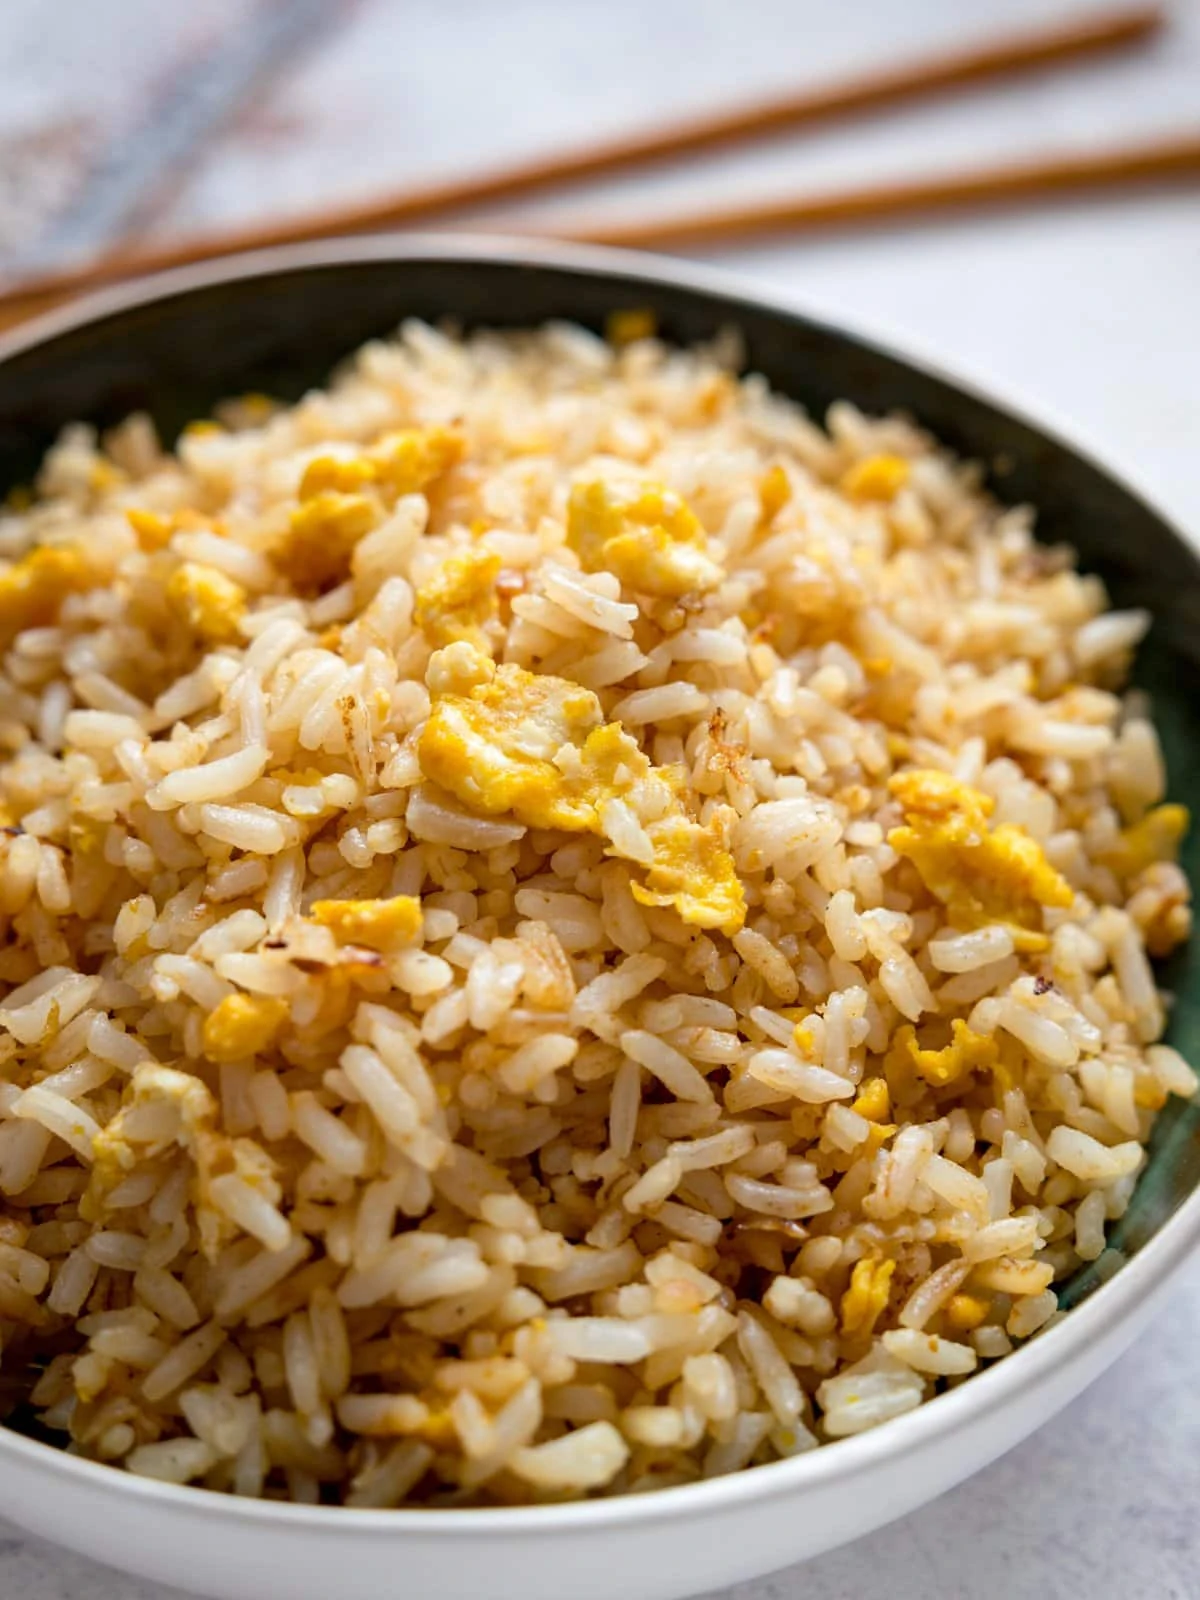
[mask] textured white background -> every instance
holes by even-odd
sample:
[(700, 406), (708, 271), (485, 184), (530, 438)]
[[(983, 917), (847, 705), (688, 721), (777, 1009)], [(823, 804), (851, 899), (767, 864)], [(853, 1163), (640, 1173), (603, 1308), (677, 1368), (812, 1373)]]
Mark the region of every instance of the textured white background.
[[(1083, 8), (1066, 0), (853, 0), (594, 0), (332, 0), (300, 50), (156, 197), (139, 229), (161, 235), (369, 194), (388, 183), (456, 170), (878, 60)], [(803, 307), (910, 346), (1068, 426), (1200, 537), (1200, 191), (1194, 188), (724, 251), (709, 257)], [(1169, 1600), (1200, 1595), (1200, 1265), (1188, 1273), (1159, 1323), (1104, 1381), (1020, 1449), (927, 1509), (844, 1550), (730, 1593), (724, 1600), (925, 1600)], [(1177, 0), (1170, 37), (1135, 56), (789, 139), (693, 167), (605, 186), (595, 206), (656, 206), (758, 191), (775, 193), (1200, 125), (1200, 2)], [(196, 0), (184, 10), (154, 0), (59, 0), (50, 31), (44, 0), (2, 0), (0, 15), (0, 261), (79, 200), (87, 151), (154, 122), (197, 50), (236, 45), (275, 0)], [(0, 1600), (168, 1600), (168, 1592), (123, 1579), (0, 1524)]]

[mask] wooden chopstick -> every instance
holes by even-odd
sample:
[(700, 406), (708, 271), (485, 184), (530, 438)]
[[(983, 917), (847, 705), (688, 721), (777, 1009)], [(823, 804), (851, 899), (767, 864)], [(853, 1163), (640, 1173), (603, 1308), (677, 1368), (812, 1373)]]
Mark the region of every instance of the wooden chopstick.
[(83, 267), (41, 277), (0, 293), (0, 326), (9, 325), (87, 289), (122, 279), (251, 249), (401, 225), (458, 208), (506, 198), (584, 178), (625, 170), (649, 161), (693, 153), (872, 108), (1130, 45), (1155, 33), (1166, 20), (1160, 4), (1136, 4), (877, 70), (851, 79), (673, 123), (475, 175), (401, 191), (368, 203), (194, 238), (179, 245), (147, 251), (128, 250), (108, 255)]
[[(595, 222), (567, 219), (553, 229), (556, 237), (592, 243), (632, 247), (693, 246), (734, 238), (877, 221), (900, 216), (1143, 183), (1200, 180), (1200, 128), (1194, 132), (1139, 147), (1122, 147), (976, 169), (779, 201), (761, 201), (722, 209)], [(504, 223), (504, 232), (519, 231), (518, 222)]]

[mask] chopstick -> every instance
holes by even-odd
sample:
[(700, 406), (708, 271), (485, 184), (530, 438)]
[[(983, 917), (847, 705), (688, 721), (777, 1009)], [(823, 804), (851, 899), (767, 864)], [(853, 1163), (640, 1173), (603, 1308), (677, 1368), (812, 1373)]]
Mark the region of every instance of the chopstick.
[[(761, 201), (728, 208), (606, 222), (568, 219), (555, 227), (554, 236), (584, 242), (632, 247), (705, 244), (740, 237), (804, 231), (828, 226), (869, 223), (900, 216), (1147, 183), (1200, 180), (1200, 129), (1194, 132), (1138, 147), (1119, 147), (984, 168), (779, 201)], [(518, 231), (519, 223), (504, 223), (504, 232)]]
[(680, 121), (479, 174), (403, 190), (367, 203), (194, 238), (179, 245), (145, 251), (121, 250), (83, 266), (19, 284), (0, 295), (0, 326), (9, 325), (85, 290), (121, 279), (266, 246), (402, 225), (447, 211), (524, 194), (576, 180), (626, 170), (654, 160), (720, 147), (845, 114), (875, 108), (1132, 44), (1153, 35), (1166, 20), (1159, 4), (1136, 4), (877, 70), (850, 79)]

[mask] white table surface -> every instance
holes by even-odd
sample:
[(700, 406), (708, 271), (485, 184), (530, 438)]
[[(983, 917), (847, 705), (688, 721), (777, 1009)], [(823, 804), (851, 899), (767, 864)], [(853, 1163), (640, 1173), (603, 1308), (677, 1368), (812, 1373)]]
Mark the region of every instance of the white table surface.
[[(951, 0), (862, 0), (834, 7), (812, 0), (607, 0), (604, 4), (473, 0), (363, 0), (331, 6), (312, 48), (255, 97), (254, 105), (172, 187), (145, 227), (163, 236), (261, 211), (268, 195), (282, 208), (367, 192), (399, 174), (442, 171), (789, 82), (1081, 6), (1017, 0), (962, 6)], [(711, 256), (780, 298), (917, 350), (1075, 431), (1200, 538), (1200, 198), (1196, 188), (730, 250)], [(1018, 1450), (918, 1514), (814, 1562), (728, 1592), (723, 1600), (961, 1600), (1038, 1595), (1039, 1600), (1179, 1600), (1200, 1594), (1200, 1262), (1186, 1272), (1160, 1321), (1104, 1380)], [(604, 205), (662, 205), (726, 193), (811, 186), (1122, 137), (1200, 121), (1200, 3), (1182, 0), (1170, 38), (1133, 59), (826, 131), (706, 165), (605, 187)], [(7, 0), (0, 8), (0, 157), (32, 148), (49, 123), (72, 150), (65, 99), (86, 128), (119, 122), (147, 59), (95, 72), (96, 49), (129, 34), (111, 24), (122, 8), (162, 55), (176, 39), (157, 0), (62, 0), (71, 22), (50, 46), (35, 25), (39, 0)], [(0, 1523), (0, 1600), (167, 1600), (170, 1592), (120, 1577)], [(251, 25), (264, 0), (196, 0), (188, 16)], [(28, 203), (10, 166), (0, 201)]]

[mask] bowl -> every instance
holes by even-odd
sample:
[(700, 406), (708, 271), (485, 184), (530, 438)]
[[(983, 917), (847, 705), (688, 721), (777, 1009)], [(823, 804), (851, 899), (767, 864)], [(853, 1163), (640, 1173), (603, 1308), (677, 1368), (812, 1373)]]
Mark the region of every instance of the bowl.
[[(715, 272), (622, 252), (452, 237), (411, 236), (302, 245), (186, 270), (87, 300), (0, 340), (0, 489), (27, 479), (62, 423), (81, 417), (107, 426), (137, 407), (150, 411), (167, 437), (226, 394), (256, 390), (294, 399), (367, 338), (386, 333), (406, 316), (515, 327), (568, 318), (598, 328), (613, 309), (649, 307), (667, 340), (691, 344), (733, 324), (742, 332), (749, 367), (817, 414), (843, 395), (868, 411), (907, 410), (959, 454), (984, 462), (1000, 499), (1036, 503), (1042, 539), (1074, 545), (1084, 568), (1101, 574), (1117, 604), (1148, 606), (1156, 619), (1136, 679), (1153, 696), (1176, 799), (1200, 798), (1200, 564), (1182, 537), (1141, 499), (1088, 458), (1032, 422), (929, 369), (745, 292)], [(999, 1364), (878, 1430), (727, 1478), (620, 1499), (514, 1509), (365, 1511), (249, 1501), (157, 1483), (77, 1458), (0, 1426), (0, 1506), (20, 1524), (113, 1566), (219, 1599), (371, 1600), (402, 1591), (439, 1600), (508, 1600), (558, 1592), (579, 1600), (671, 1600), (749, 1578), (864, 1534), (943, 1492), (1030, 1434), (1101, 1373), (1147, 1323), (1200, 1234), (1200, 1106), (1175, 1101), (1158, 1119), (1146, 1172), (1104, 1255), (1064, 1287), (1068, 1315)], [(1184, 949), (1162, 980), (1177, 994), (1169, 1037), (1186, 1054), (1200, 1058), (1200, 951)], [(1193, 840), (1183, 858), (1194, 876), (1200, 849)]]

